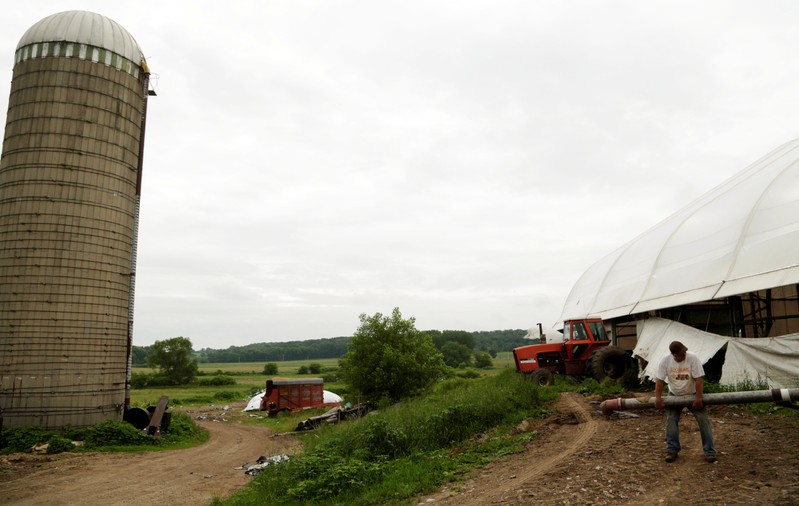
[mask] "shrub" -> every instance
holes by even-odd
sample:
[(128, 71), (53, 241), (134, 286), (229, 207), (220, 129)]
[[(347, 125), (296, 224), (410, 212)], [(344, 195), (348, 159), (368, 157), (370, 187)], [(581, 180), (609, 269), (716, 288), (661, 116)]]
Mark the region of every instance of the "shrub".
[(318, 363), (312, 363), (308, 366), (308, 370), (310, 374), (321, 374), (322, 370), (322, 365)]
[(278, 365), (275, 363), (267, 363), (264, 365), (263, 374), (266, 375), (277, 375), (278, 373)]
[(474, 362), (476, 367), (481, 369), (490, 368), (494, 365), (491, 357), (488, 353), (484, 352), (479, 352), (474, 354)]
[(131, 388), (142, 389), (152, 387), (174, 386), (174, 382), (162, 374), (138, 373), (133, 373), (131, 376)]
[(214, 394), (214, 399), (219, 400), (227, 401), (236, 400), (242, 396), (238, 392), (228, 391), (221, 391)]
[(337, 496), (342, 494), (364, 489), (381, 475), (383, 464), (379, 462), (367, 462), (356, 459), (342, 459), (334, 456), (315, 454), (291, 460), (287, 465), (291, 467), (295, 478), (292, 485), (287, 491), (288, 495), (303, 502), (317, 500)]
[(62, 434), (64, 437), (72, 441), (81, 441), (85, 440), (90, 429), (85, 427), (80, 428), (68, 427), (62, 430)]
[(215, 376), (210, 378), (202, 378), (198, 380), (198, 386), (220, 386), (237, 385), (235, 378), (228, 376)]
[(29, 452), (33, 446), (41, 443), (47, 440), (48, 436), (46, 432), (41, 427), (19, 427), (5, 430), (0, 433), (0, 447), (9, 451), (16, 452)]
[(297, 374), (309, 374), (309, 370), (307, 366), (304, 365), (298, 368)]
[(169, 441), (202, 440), (207, 436), (207, 432), (196, 424), (187, 414), (180, 412), (173, 412), (171, 416), (169, 425), (166, 431), (162, 435), (162, 439)]
[(466, 379), (473, 379), (478, 378), (482, 375), (478, 372), (473, 369), (466, 369), (468, 370), (461, 371), (456, 373), (456, 376)]
[(361, 440), (358, 443), (362, 457), (367, 460), (373, 460), (377, 458), (386, 457), (393, 458), (409, 453), (410, 439), (401, 426), (381, 418), (370, 418), (364, 421), (360, 433)]
[(54, 454), (70, 451), (75, 448), (71, 440), (61, 435), (54, 435), (49, 439), (48, 443), (47, 454)]
[(364, 314), (360, 316), (361, 324), (350, 341), (347, 353), (339, 359), (339, 375), (354, 393), (368, 401), (378, 401), (383, 398), (388, 398), (392, 401), (396, 401), (417, 395), (433, 385), (443, 374), (445, 365), (441, 353), (436, 348), (430, 335), (415, 328), (415, 318), (403, 319), (399, 308), (395, 308), (389, 318), (378, 313), (370, 317)]
[(116, 421), (110, 420), (93, 426), (88, 433), (85, 441), (85, 445), (90, 448), (95, 448), (105, 446), (117, 446), (144, 445), (150, 443), (150, 439), (132, 425), (126, 422)]

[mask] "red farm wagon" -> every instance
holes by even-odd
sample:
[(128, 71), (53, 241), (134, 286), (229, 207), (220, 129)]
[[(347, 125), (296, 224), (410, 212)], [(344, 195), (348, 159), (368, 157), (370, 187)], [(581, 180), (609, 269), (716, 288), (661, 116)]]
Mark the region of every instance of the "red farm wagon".
[(324, 381), (320, 378), (307, 378), (305, 379), (275, 380), (267, 380), (265, 393), (260, 405), (260, 411), (267, 411), (269, 416), (273, 416), (282, 411), (294, 412), (306, 409), (330, 406), (337, 406), (339, 402), (325, 403), (324, 396)]

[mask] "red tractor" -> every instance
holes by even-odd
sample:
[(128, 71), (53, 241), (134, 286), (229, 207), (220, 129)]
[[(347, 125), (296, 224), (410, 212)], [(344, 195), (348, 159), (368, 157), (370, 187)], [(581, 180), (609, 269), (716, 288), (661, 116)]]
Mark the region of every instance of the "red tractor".
[[(555, 373), (572, 376), (590, 376), (601, 382), (604, 378), (618, 379), (624, 376), (630, 364), (630, 356), (626, 351), (612, 345), (601, 319), (585, 319), (564, 321), (563, 342), (549, 342), (519, 347), (513, 350), (516, 367), (518, 372), (531, 375), (530, 377), (540, 385), (553, 385)], [(547, 341), (552, 341), (551, 335)]]

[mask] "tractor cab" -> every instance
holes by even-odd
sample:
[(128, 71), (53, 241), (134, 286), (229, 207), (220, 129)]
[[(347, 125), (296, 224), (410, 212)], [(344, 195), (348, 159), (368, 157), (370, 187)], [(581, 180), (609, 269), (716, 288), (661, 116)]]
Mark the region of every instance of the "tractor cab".
[(608, 346), (610, 340), (606, 332), (601, 318), (591, 320), (574, 320), (564, 322), (563, 361), (565, 375), (581, 376), (585, 374), (586, 365), (589, 357), (598, 347)]
[(626, 358), (623, 351), (611, 346), (609, 337), (601, 319), (595, 318), (564, 321), (563, 341), (518, 347), (512, 351), (518, 372), (533, 375), (534, 379), (542, 384), (551, 384), (553, 374), (560, 374), (572, 376), (592, 376), (598, 379), (609, 376), (615, 379), (626, 370)]

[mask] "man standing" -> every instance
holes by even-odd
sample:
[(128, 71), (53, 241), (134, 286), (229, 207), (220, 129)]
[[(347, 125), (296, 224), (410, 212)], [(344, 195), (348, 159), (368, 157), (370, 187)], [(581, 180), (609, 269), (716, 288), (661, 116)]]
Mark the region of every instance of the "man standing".
[(679, 437), (679, 422), (683, 407), (666, 407), (662, 397), (664, 382), (669, 385), (669, 395), (682, 396), (694, 394), (695, 398), (689, 409), (698, 423), (706, 462), (712, 463), (717, 461), (711, 426), (702, 397), (704, 372), (700, 359), (693, 353), (688, 352), (686, 346), (678, 341), (673, 341), (669, 346), (670, 354), (662, 358), (658, 367), (656, 377), (655, 404), (657, 409), (665, 409), (665, 426), (667, 451), (666, 462), (673, 462), (681, 449)]

